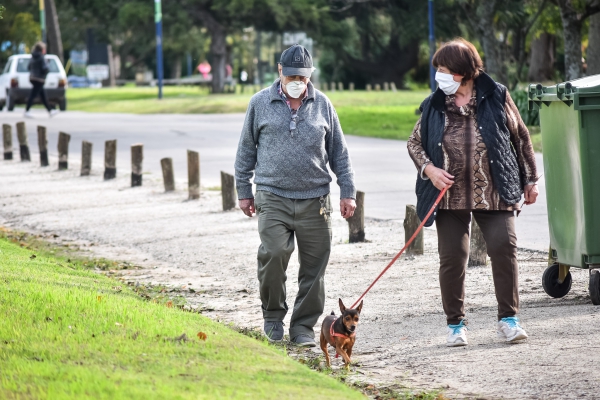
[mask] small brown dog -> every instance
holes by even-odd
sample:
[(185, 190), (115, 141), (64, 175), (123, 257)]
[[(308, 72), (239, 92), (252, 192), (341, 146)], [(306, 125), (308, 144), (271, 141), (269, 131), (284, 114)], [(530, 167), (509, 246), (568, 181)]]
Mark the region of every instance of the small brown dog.
[(363, 300), (356, 309), (347, 309), (344, 305), (341, 299), (339, 299), (339, 304), (342, 315), (338, 319), (333, 311), (323, 320), (320, 337), (320, 346), (325, 356), (327, 366), (331, 367), (328, 351), (328, 344), (334, 347), (337, 353), (342, 356), (345, 362), (345, 367), (349, 369), (352, 351), (356, 335), (356, 329), (363, 304)]

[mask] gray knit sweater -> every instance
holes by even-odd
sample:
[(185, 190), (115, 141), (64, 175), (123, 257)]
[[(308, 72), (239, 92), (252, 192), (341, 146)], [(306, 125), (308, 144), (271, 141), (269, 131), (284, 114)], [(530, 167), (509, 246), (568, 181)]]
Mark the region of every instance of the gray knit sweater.
[(309, 82), (307, 99), (298, 111), (295, 131), (290, 131), (291, 111), (278, 92), (278, 79), (272, 86), (261, 91), (251, 98), (238, 147), (235, 164), (237, 190), (239, 199), (253, 198), (251, 179), (253, 175), (257, 190), (269, 191), (279, 196), (296, 199), (305, 199), (318, 197), (328, 194), (330, 190), (329, 184), (332, 180), (327, 168), (328, 163), (337, 177), (337, 182), (341, 190), (341, 198), (355, 198), (354, 175), (348, 151), (338, 117), (329, 99)]

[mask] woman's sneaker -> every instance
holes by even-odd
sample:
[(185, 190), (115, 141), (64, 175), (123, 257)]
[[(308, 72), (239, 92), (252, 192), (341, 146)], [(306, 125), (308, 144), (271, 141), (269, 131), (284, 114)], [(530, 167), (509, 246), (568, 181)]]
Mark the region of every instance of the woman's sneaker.
[(466, 334), (467, 327), (464, 320), (461, 320), (459, 324), (454, 325), (450, 324), (447, 327), (447, 341), (446, 346), (451, 347), (466, 346), (468, 343), (467, 339)]
[(504, 339), (508, 342), (513, 342), (526, 339), (528, 338), (528, 336), (524, 329), (519, 325), (519, 319), (516, 317), (505, 317), (500, 320), (497, 324), (497, 336)]

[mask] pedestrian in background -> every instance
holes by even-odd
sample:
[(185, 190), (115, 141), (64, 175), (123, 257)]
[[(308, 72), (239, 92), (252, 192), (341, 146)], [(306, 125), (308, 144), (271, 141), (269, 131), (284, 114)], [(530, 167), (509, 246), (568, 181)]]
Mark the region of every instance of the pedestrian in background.
[(44, 87), (49, 68), (44, 56), (46, 53), (46, 46), (43, 42), (39, 42), (34, 45), (31, 59), (28, 65), (28, 69), (30, 72), (30, 81), (33, 86), (29, 95), (24, 116), (27, 118), (33, 118), (33, 115), (29, 111), (36, 97), (39, 95), (43, 104), (48, 111), (51, 117), (59, 113), (59, 110), (52, 110), (48, 103)]
[(516, 316), (519, 306), (517, 248), (515, 228), (515, 214), (520, 212), (519, 202), (524, 193), (525, 204), (534, 204), (538, 195), (536, 161), (529, 133), (506, 87), (496, 82), (483, 71), (483, 64), (475, 47), (468, 41), (459, 38), (446, 44), (435, 53), (432, 62), (437, 71), (436, 78), (439, 88), (420, 105), (422, 113), (408, 142), (408, 151), (419, 172), (416, 187), (418, 216), (423, 220), (443, 188), (449, 188), (437, 209), (424, 226), (429, 226), (436, 222), (440, 263), (439, 275), (443, 306), (447, 319), (447, 346), (463, 346), (467, 344), (464, 303), (466, 266), (469, 255), (469, 237), (471, 217), (474, 217), (483, 234), (491, 260), (498, 310), (497, 335), (509, 342), (525, 339), (527, 335)]
[[(294, 305), (289, 330), (290, 339), (295, 345), (315, 347), (313, 327), (323, 312), (325, 299), (324, 276), (330, 253), (332, 240), (330, 186), (332, 179), (327, 168), (327, 163), (335, 174), (341, 190), (341, 215), (345, 218), (351, 217), (356, 206), (354, 175), (344, 137), (337, 115), (329, 99), (321, 92), (315, 89), (310, 80), (313, 65), (310, 53), (302, 46), (297, 44), (282, 52), (278, 69), (280, 77), (272, 85), (253, 96), (248, 107), (235, 161), (236, 183), (240, 208), (248, 216), (258, 213), (258, 228), (261, 241), (258, 251), (258, 276), (265, 335), (272, 341), (281, 341), (284, 335), (283, 320), (288, 310), (286, 299), (286, 270), (297, 239), (299, 255), (298, 292)], [(252, 176), (256, 185), (256, 196), (252, 195)]]

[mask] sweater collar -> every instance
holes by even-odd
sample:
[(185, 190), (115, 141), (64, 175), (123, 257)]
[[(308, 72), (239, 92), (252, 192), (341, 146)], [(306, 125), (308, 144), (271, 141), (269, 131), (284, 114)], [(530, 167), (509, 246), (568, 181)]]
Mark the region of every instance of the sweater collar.
[[(269, 90), (270, 92), (270, 98), (271, 102), (276, 101), (283, 101), (279, 93), (279, 88), (280, 80), (278, 77), (272, 85)], [(309, 80), (307, 87), (307, 91), (308, 91), (307, 95), (306, 100), (310, 99), (314, 99), (315, 95), (315, 90), (313, 84)]]
[[(486, 72), (481, 72), (479, 76), (474, 80), (474, 85), (477, 90), (477, 103), (479, 104), (481, 100), (486, 96), (490, 95), (496, 88), (496, 83)], [(446, 95), (442, 90), (438, 88), (433, 94), (431, 102), (432, 106), (438, 111), (444, 111)]]

